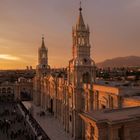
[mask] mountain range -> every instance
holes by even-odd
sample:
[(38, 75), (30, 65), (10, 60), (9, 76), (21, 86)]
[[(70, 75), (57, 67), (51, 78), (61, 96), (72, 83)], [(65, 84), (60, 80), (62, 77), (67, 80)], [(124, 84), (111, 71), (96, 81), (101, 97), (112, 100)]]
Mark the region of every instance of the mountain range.
[(140, 66), (140, 56), (128, 56), (124, 57), (118, 57), (110, 59), (108, 59), (102, 62), (97, 63), (96, 66), (100, 68), (111, 67), (131, 67)]

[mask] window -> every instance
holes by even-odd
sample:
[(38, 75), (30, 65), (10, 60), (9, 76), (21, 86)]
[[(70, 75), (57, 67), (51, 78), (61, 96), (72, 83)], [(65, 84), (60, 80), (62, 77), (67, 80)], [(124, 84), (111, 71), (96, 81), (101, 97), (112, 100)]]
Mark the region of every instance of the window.
[(2, 88), (2, 93), (6, 93), (6, 88)]
[(78, 44), (81, 44), (81, 38), (78, 38)]
[(69, 117), (71, 123), (72, 119), (72, 116), (71, 115)]
[(82, 45), (86, 44), (85, 43), (85, 41), (83, 37), (82, 38)]
[(87, 63), (87, 59), (85, 57), (83, 61), (84, 61), (84, 65), (85, 64)]

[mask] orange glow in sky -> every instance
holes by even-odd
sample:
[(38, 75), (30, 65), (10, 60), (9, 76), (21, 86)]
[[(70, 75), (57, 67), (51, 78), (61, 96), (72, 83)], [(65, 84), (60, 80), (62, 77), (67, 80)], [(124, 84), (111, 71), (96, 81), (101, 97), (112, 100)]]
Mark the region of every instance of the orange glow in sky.
[[(46, 47), (48, 48), (49, 65), (52, 67), (64, 67), (68, 65), (68, 61), (72, 58), (72, 27), (76, 24), (78, 16), (79, 1), (71, 0), (29, 0), (31, 1), (23, 0), (5, 0), (1, 0), (0, 7), (0, 20), (1, 18), (0, 27), (0, 69), (21, 69), (31, 65), (35, 68), (37, 64), (37, 55), (38, 49), (41, 45), (41, 40), (42, 34), (44, 34)], [(83, 0), (82, 4), (83, 10), (83, 15), (85, 23), (89, 25), (90, 29), (91, 54), (96, 63), (102, 61), (106, 59), (121, 56), (126, 56), (133, 55), (140, 56), (140, 17), (139, 19), (140, 12), (140, 0), (118, 0), (114, 1), (110, 0), (89, 0), (85, 1)]]

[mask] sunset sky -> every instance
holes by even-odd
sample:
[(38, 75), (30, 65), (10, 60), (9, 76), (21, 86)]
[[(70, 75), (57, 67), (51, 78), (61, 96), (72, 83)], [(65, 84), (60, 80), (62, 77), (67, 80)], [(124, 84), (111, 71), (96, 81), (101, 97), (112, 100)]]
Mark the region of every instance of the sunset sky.
[[(72, 56), (71, 49), (72, 51), (72, 26), (76, 24), (79, 13), (78, 11), (79, 5), (79, 0), (0, 0), (0, 69), (19, 69), (24, 68), (28, 65), (32, 65), (35, 69), (37, 62), (37, 51), (41, 44), (41, 40), (42, 34), (44, 34), (46, 47), (48, 48), (49, 52), (49, 64), (53, 67), (58, 67), (67, 66), (69, 60)], [(91, 34), (90, 38), (91, 44), (91, 54), (96, 63), (102, 61), (106, 59), (120, 56), (124, 56), (135, 55), (140, 56), (140, 0), (83, 0), (82, 2), (84, 22), (89, 25)]]

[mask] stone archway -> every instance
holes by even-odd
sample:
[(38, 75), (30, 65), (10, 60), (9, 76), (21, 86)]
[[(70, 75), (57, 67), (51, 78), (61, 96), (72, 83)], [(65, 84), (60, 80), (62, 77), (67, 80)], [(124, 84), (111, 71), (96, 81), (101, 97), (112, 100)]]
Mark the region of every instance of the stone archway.
[(91, 79), (90, 74), (87, 72), (83, 74), (82, 77), (82, 82), (85, 83), (90, 83)]
[(30, 101), (31, 99), (31, 94), (29, 90), (24, 88), (20, 91), (20, 100), (23, 101)]
[(6, 92), (6, 88), (2, 88), (2, 93), (5, 94)]
[(12, 90), (9, 86), (7, 89), (7, 94), (12, 94)]

